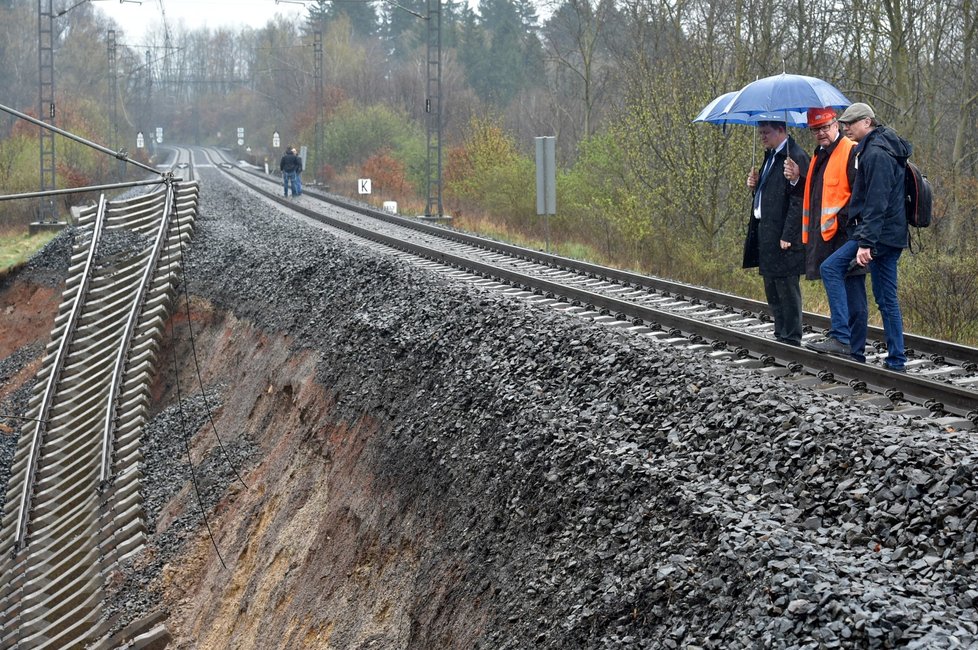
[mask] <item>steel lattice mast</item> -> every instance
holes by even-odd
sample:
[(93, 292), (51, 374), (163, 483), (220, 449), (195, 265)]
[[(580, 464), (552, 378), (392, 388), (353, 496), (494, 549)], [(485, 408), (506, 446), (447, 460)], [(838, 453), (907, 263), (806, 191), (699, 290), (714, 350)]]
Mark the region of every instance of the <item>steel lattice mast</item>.
[(443, 216), (442, 191), (442, 121), (441, 117), (442, 107), (441, 33), (441, 0), (427, 0), (427, 12), (425, 17), (427, 24), (426, 72), (427, 76), (425, 105), (427, 134), (427, 198), (425, 216)]

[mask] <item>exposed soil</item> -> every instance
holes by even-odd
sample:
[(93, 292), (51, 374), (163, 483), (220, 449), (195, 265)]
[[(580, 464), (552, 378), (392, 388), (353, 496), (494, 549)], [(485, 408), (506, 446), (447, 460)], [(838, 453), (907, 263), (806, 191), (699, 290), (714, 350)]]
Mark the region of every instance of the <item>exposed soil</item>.
[(3, 334), (0, 338), (0, 358), (7, 358), (15, 351), (35, 342), (48, 342), (57, 308), (61, 301), (62, 288), (19, 282), (11, 282), (9, 287), (0, 290), (0, 322), (2, 322)]
[[(432, 274), (300, 225), (263, 203), (228, 188), (209, 173), (188, 270), (189, 318), (183, 298), (170, 322), (153, 387), (153, 418), (146, 428), (143, 495), (151, 536), (144, 551), (109, 581), (111, 610), (122, 625), (156, 611), (165, 619), (172, 648), (711, 648), (958, 647), (978, 644), (976, 545), (978, 538), (978, 445), (972, 436), (876, 410), (649, 339), (608, 329)], [(2, 288), (3, 295), (35, 295), (29, 272)], [(7, 359), (22, 357), (35, 339), (25, 336)]]
[[(352, 422), (335, 421), (334, 401), (315, 379), (317, 358), (309, 351), (295, 350), (286, 337), (266, 335), (229, 315), (211, 312), (209, 306), (198, 301), (193, 311), (196, 319), (206, 312), (208, 324), (195, 331), (205, 385), (213, 379), (224, 382), (225, 405), (216, 413), (215, 424), (225, 441), (245, 437), (257, 445), (250, 467), (239, 468), (248, 487), (235, 483), (210, 516), (210, 527), (228, 570), (224, 570), (205, 531), (197, 529), (183, 552), (162, 568), (163, 606), (170, 614), (168, 625), (177, 648), (267, 648), (272, 638), (283, 648), (331, 647), (340, 648), (369, 647), (471, 647), (481, 630), (481, 616), (470, 603), (451, 603), (459, 615), (447, 628), (436, 623), (445, 587), (457, 571), (453, 557), (431, 558), (431, 513), (415, 512), (408, 499), (376, 478), (378, 423), (366, 415)], [(160, 533), (181, 515), (198, 516), (192, 498), (185, 491), (167, 505), (156, 523)], [(194, 458), (215, 455), (213, 432), (207, 424), (194, 440)], [(179, 381), (184, 387), (195, 384), (191, 367)], [(178, 327), (173, 338), (187, 342), (186, 329)], [(184, 342), (177, 356), (188, 358), (191, 352)], [(174, 382), (161, 392), (172, 396)]]
[(62, 295), (68, 253), (74, 235), (66, 231), (57, 237), (27, 264), (0, 276), (0, 494), (5, 494), (17, 438), (25, 423), (17, 417), (24, 417), (36, 374), (40, 368), (44, 347), (48, 343)]

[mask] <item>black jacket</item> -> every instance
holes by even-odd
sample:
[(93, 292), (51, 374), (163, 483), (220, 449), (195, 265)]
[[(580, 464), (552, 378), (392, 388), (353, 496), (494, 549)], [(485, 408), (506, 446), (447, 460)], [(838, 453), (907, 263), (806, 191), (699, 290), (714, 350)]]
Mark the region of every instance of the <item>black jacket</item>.
[(860, 247), (874, 248), (877, 243), (904, 249), (908, 244), (908, 227), (906, 217), (905, 190), (904, 182), (906, 163), (912, 151), (912, 145), (888, 128), (879, 126), (869, 133), (854, 149), (856, 160), (856, 174), (849, 205), (850, 238), (859, 242)]
[(280, 171), (287, 172), (303, 172), (301, 157), (295, 154), (287, 153), (281, 158), (280, 165)]
[[(760, 275), (768, 277), (799, 276), (805, 272), (805, 250), (801, 240), (802, 201), (807, 170), (809, 165), (809, 156), (789, 137), (785, 146), (777, 153), (772, 167), (759, 188), (761, 192), (761, 219), (755, 219), (751, 206), (747, 236), (745, 241), (743, 263), (744, 268), (759, 267)], [(797, 184), (793, 187), (785, 177), (783, 171), (784, 161), (789, 153), (800, 169), (802, 174)], [(779, 245), (782, 240), (790, 242), (791, 247), (785, 251)], [(761, 166), (762, 171), (771, 152), (767, 151)]]

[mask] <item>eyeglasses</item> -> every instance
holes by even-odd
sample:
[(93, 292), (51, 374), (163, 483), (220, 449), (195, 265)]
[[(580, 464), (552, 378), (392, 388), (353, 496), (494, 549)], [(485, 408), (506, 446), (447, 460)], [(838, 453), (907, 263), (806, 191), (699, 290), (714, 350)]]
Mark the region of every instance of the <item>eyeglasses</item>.
[(827, 132), (832, 125), (836, 123), (836, 119), (827, 124), (818, 127), (808, 128), (812, 134), (816, 134), (820, 133)]

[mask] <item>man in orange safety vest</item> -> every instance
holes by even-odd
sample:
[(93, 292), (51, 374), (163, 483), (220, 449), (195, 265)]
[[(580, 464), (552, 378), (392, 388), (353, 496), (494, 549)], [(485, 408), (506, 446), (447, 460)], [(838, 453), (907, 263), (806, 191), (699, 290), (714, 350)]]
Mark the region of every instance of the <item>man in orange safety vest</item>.
[[(818, 143), (805, 176), (802, 218), (802, 239), (806, 249), (806, 279), (820, 280), (819, 265), (849, 239), (847, 228), (847, 210), (856, 169), (853, 152), (856, 143), (841, 134), (835, 109), (816, 107), (809, 109), (807, 115), (808, 127)], [(868, 318), (868, 305), (865, 278), (867, 272), (864, 267), (857, 267), (844, 279), (849, 313), (850, 342), (848, 355), (859, 362), (865, 362), (865, 349)], [(786, 174), (793, 185), (801, 181), (801, 171), (796, 164), (792, 167), (786, 165)], [(805, 344), (813, 350), (831, 352), (845, 356), (845, 350), (823, 350), (818, 346), (824, 346), (828, 341)]]

